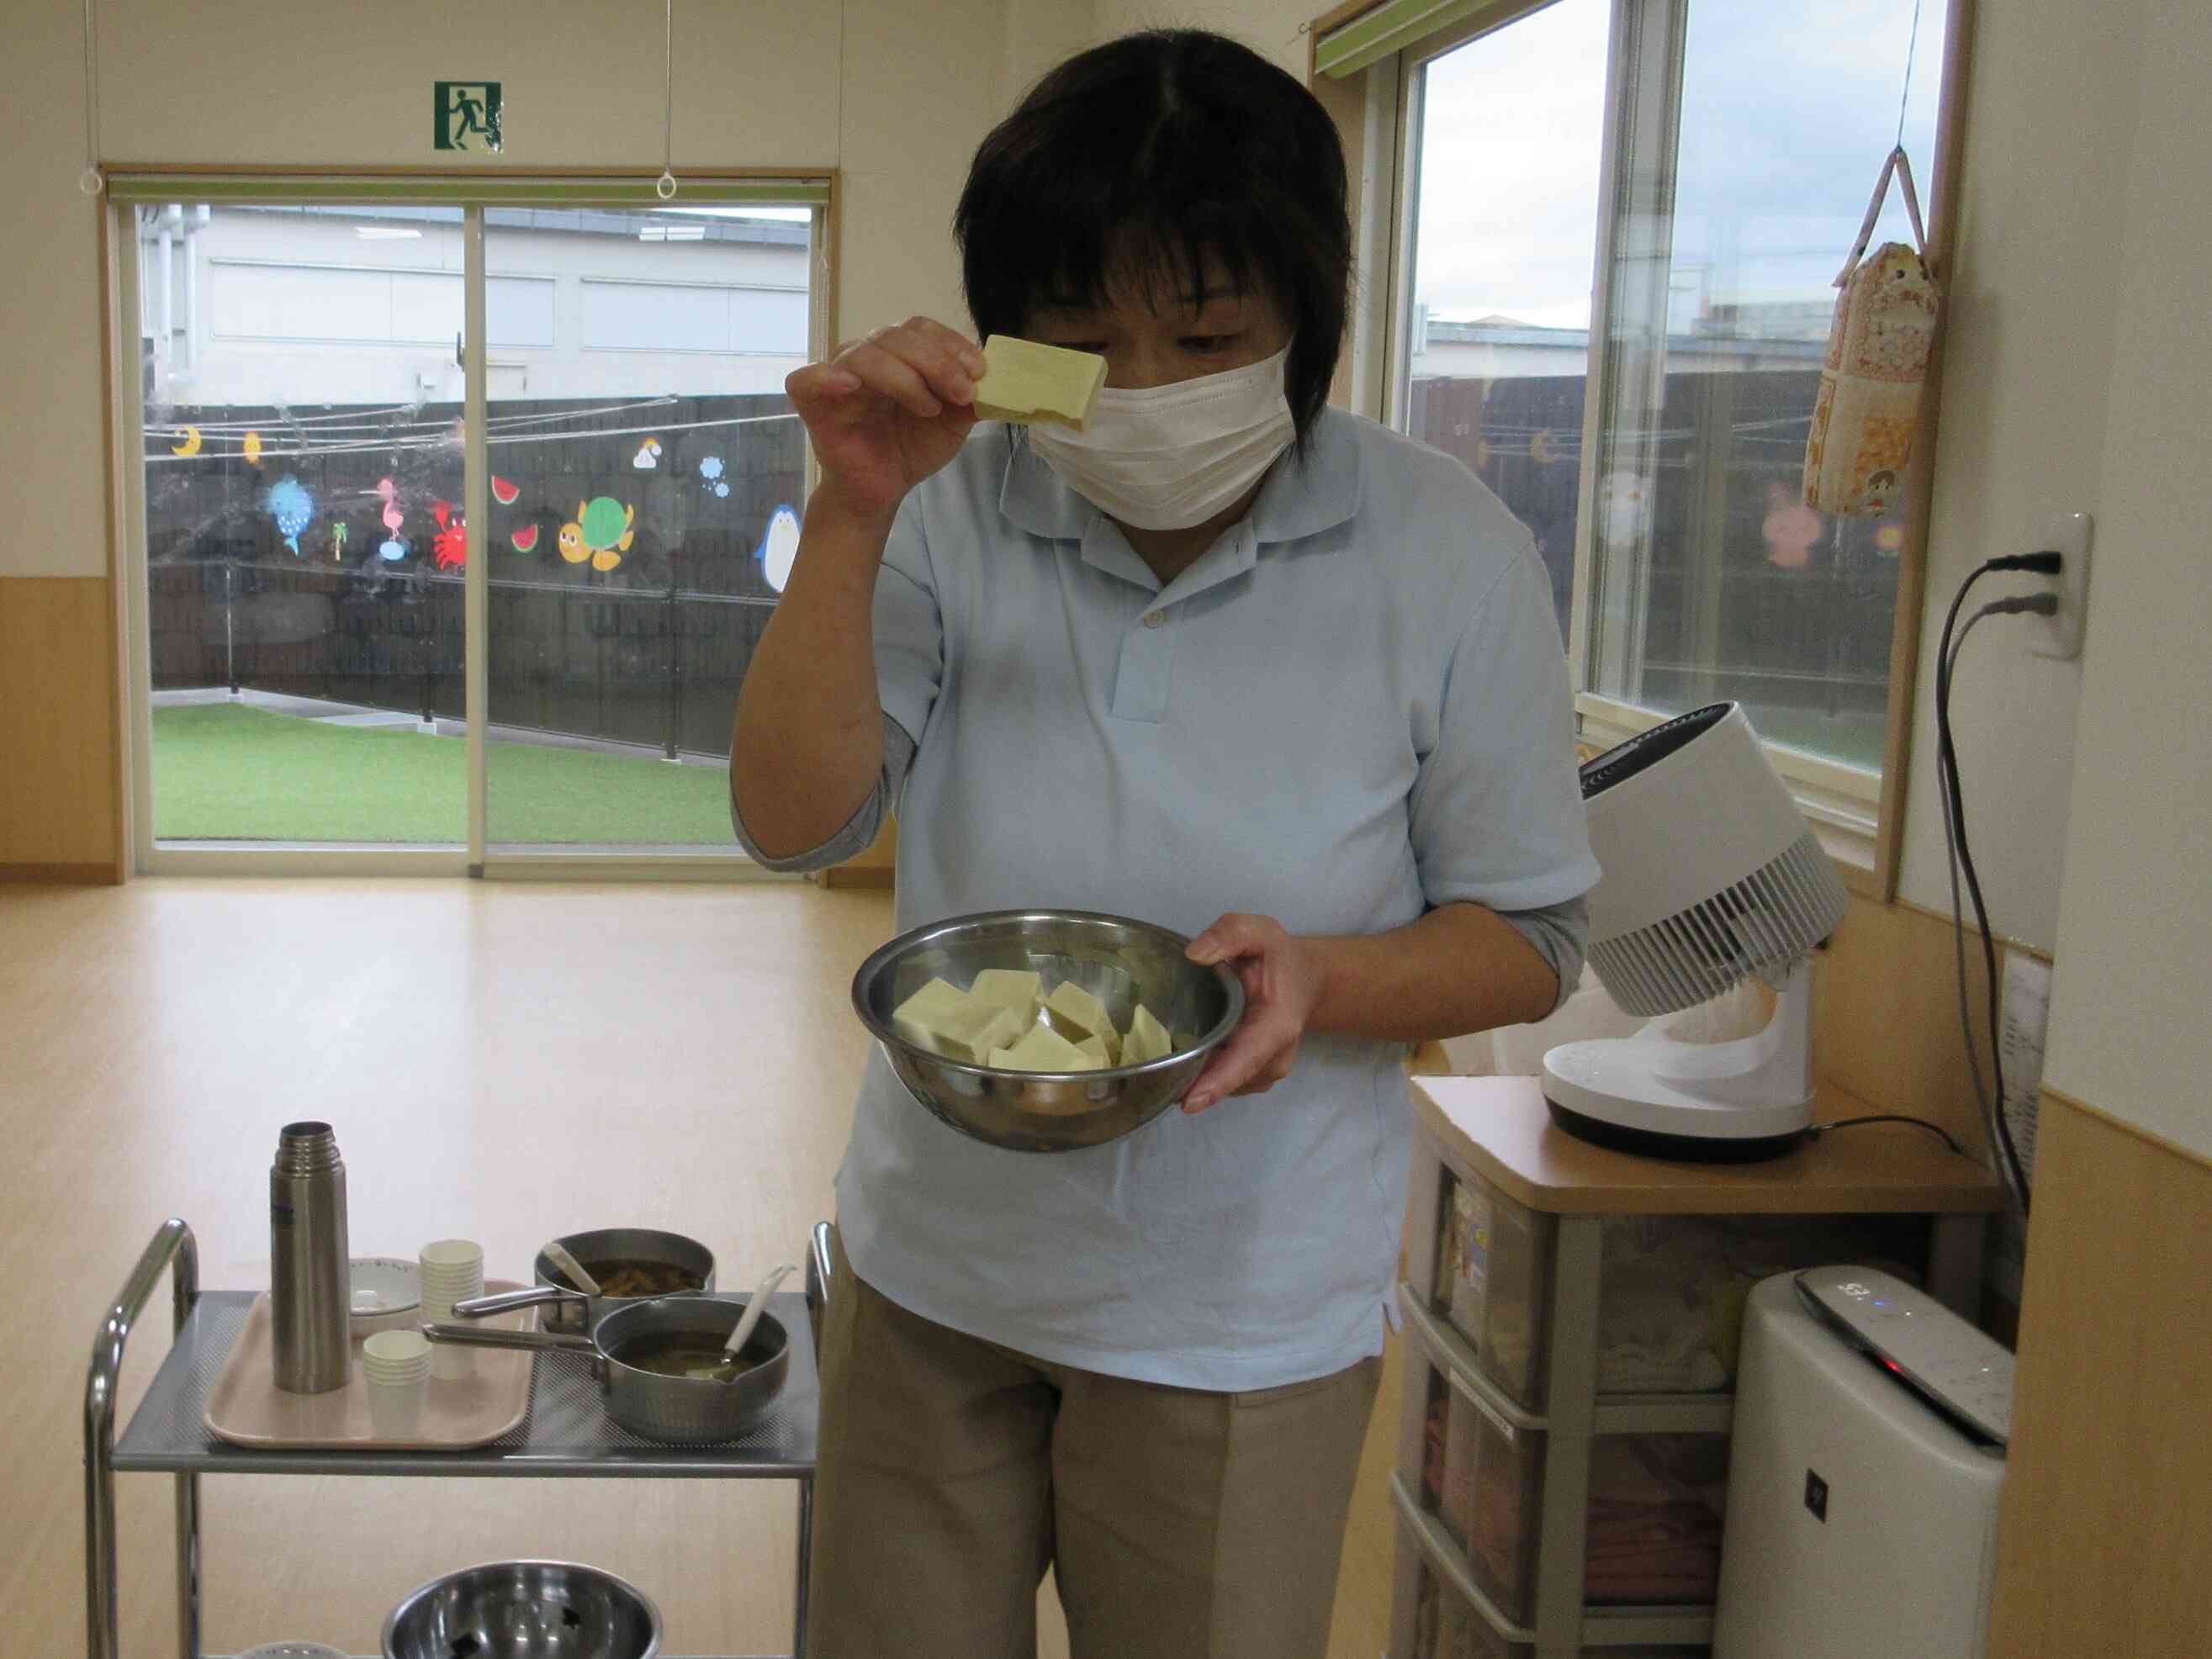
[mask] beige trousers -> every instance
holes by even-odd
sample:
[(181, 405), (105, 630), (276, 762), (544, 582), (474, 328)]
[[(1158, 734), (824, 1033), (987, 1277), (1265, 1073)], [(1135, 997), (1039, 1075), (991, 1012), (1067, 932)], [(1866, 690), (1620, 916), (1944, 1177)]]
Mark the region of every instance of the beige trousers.
[(1382, 1362), (1372, 1358), (1329, 1377), (1253, 1394), (1212, 1393), (1139, 1382), (1047, 1363), (933, 1323), (896, 1305), (840, 1264), (822, 1340), (822, 1437), (814, 1516), (808, 1659), (1034, 1659), (1036, 1591), (1048, 1565), (1054, 1568), (1074, 1659), (1317, 1659), (1326, 1653), (1344, 1524)]

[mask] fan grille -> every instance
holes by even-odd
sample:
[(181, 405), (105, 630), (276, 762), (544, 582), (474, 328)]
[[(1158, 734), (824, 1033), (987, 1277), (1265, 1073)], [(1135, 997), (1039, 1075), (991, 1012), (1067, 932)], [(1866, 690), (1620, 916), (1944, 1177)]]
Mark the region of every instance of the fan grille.
[(1809, 825), (1796, 842), (1765, 866), (1711, 897), (1640, 928), (1589, 945), (1589, 957), (1607, 989), (1625, 1012), (1648, 1017), (1674, 1012), (1718, 995), (1747, 975), (1778, 969), (1814, 947), (1840, 922), (1848, 908), (1848, 895)]

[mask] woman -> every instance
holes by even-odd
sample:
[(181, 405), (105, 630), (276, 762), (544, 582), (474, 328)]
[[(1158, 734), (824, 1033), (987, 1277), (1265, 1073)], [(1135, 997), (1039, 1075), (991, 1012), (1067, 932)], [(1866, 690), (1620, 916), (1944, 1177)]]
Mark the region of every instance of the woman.
[(980, 147), (955, 220), (977, 337), (1002, 332), (1103, 354), (1108, 386), (1088, 431), (975, 424), (975, 339), (923, 317), (880, 330), (787, 382), (822, 465), (794, 574), (741, 691), (730, 774), (739, 836), (773, 867), (811, 867), (850, 855), (898, 808), (898, 925), (1016, 905), (1106, 909), (1193, 933), (1195, 959), (1233, 963), (1249, 992), (1247, 1018), (1174, 1112), (1115, 1145), (1048, 1158), (1000, 1151), (960, 1137), (916, 1106), (875, 1058), (837, 1188), (845, 1270), (827, 1327), (811, 1613), (816, 1656), (1030, 1655), (1036, 1584), (1051, 1564), (1079, 1659), (1323, 1653), (1345, 1513), (1375, 1385), (1406, 1200), (1407, 1042), (1541, 1017), (1579, 973), (1583, 895), (1595, 880), (1572, 765), (1570, 698), (1547, 581), (1527, 533), (1460, 464), (1324, 404), (1344, 328), (1351, 254), (1342, 155), (1329, 118), (1294, 79), (1220, 37), (1184, 31), (1132, 36), (1078, 56), (1049, 75)]

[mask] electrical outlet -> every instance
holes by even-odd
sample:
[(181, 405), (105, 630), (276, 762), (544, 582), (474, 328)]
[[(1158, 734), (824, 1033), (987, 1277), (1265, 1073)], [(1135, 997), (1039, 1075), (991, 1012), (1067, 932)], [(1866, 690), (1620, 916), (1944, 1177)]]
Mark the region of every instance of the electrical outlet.
[(2033, 618), (2040, 630), (2031, 647), (2038, 655), (2069, 659), (2080, 654), (2084, 625), (2093, 534), (2092, 515), (2081, 512), (2051, 513), (2040, 520), (2037, 550), (2056, 550), (2063, 555), (2063, 565), (2057, 575), (2041, 579), (2058, 597), (2058, 609), (2051, 617)]

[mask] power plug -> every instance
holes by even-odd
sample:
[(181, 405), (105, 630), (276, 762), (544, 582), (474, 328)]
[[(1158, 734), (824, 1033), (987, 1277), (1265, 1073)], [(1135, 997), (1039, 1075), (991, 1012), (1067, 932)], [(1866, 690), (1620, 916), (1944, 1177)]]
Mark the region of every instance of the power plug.
[(2059, 512), (2047, 514), (2040, 520), (2037, 547), (2058, 551), (2063, 558), (2062, 569), (2054, 576), (2037, 578), (2058, 597), (2057, 611), (2031, 624), (2033, 652), (2047, 657), (2069, 660), (2080, 653), (2084, 625), (2093, 537), (2093, 517), (2084, 512)]

